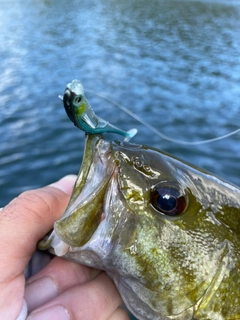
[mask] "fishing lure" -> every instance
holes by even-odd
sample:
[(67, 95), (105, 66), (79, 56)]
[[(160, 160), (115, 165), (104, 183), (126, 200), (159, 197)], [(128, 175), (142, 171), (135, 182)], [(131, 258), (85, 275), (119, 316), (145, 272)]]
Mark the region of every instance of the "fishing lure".
[(128, 131), (124, 131), (118, 128), (101, 118), (97, 116), (91, 107), (85, 95), (83, 87), (79, 80), (74, 80), (68, 84), (65, 90), (64, 95), (59, 97), (63, 102), (65, 110), (68, 116), (74, 124), (75, 126), (89, 134), (94, 134), (115, 133), (121, 135), (125, 137), (124, 141), (129, 141), (132, 137), (136, 135), (138, 129), (132, 129)]

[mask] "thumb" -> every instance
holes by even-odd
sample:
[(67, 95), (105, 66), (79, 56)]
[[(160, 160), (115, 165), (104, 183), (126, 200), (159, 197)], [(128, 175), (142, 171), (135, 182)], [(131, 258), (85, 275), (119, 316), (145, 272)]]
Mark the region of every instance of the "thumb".
[(0, 272), (2, 281), (9, 281), (21, 273), (26, 266), (36, 248), (37, 242), (51, 229), (54, 222), (61, 217), (68, 203), (76, 177), (77, 176), (70, 175), (63, 178), (57, 182), (49, 186), (35, 190), (25, 192), (11, 202), (4, 208), (0, 212)]

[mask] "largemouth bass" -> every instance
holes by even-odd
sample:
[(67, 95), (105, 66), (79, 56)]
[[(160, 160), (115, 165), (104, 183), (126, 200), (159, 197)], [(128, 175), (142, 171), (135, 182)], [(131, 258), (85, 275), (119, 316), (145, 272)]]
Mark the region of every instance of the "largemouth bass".
[(39, 248), (49, 250), (56, 255), (89, 266), (105, 270), (115, 283), (128, 309), (140, 320), (190, 319), (229, 320), (240, 319), (240, 189), (204, 171), (179, 160), (155, 149), (127, 142), (108, 142), (100, 135), (86, 135), (86, 143), (82, 165), (68, 206), (62, 218), (55, 222), (53, 232), (39, 243)]

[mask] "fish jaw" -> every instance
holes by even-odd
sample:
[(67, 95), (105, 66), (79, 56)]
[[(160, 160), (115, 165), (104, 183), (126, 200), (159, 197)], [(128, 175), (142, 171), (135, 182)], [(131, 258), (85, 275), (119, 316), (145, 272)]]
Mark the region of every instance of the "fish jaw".
[(47, 249), (53, 254), (75, 262), (104, 270), (108, 272), (110, 276), (116, 280), (119, 272), (115, 272), (116, 266), (113, 261), (112, 257), (121, 256), (122, 249), (133, 235), (125, 225), (136, 226), (136, 215), (129, 209), (127, 204), (119, 189), (119, 183), (118, 178), (119, 172), (112, 144), (103, 139), (100, 135), (86, 135), (86, 141), (83, 162), (68, 206), (62, 218), (54, 223), (54, 227), (52, 233), (39, 242), (38, 247), (43, 250)]
[[(96, 135), (86, 135), (86, 140), (84, 156), (81, 168), (73, 190), (70, 202), (62, 218), (54, 223), (54, 227), (52, 233), (39, 242), (38, 247), (41, 249), (48, 249), (54, 254), (60, 256), (64, 256), (69, 252), (73, 252), (80, 251), (84, 246), (90, 239), (94, 242), (93, 236), (96, 231), (101, 234), (101, 229), (97, 228), (106, 217), (106, 210), (104, 210), (104, 199), (110, 180), (116, 179), (116, 174), (114, 175), (116, 168), (116, 164), (112, 157), (111, 148), (111, 144), (100, 137)], [(84, 263), (80, 257), (79, 262)]]

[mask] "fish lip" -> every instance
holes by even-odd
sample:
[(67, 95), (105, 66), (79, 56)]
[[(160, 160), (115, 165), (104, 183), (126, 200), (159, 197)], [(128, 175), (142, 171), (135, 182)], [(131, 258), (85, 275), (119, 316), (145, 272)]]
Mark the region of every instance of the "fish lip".
[[(101, 206), (98, 213), (97, 212), (100, 221), (95, 226), (88, 240), (80, 245), (76, 245), (67, 238), (67, 234), (63, 234), (59, 227), (62, 222), (66, 221), (65, 227), (69, 223), (68, 219), (71, 219), (72, 214), (82, 207), (86, 208), (91, 205), (91, 199), (95, 199), (100, 193), (104, 183), (107, 185), (114, 173), (117, 165), (112, 154), (112, 144), (104, 139), (101, 135), (90, 135), (86, 134), (84, 153), (81, 167), (74, 187), (73, 192), (66, 211), (60, 219), (54, 223), (54, 228), (52, 233), (39, 242), (38, 249), (48, 249), (53, 253), (59, 256), (63, 256), (68, 252), (79, 250), (84, 247), (90, 242), (100, 225), (103, 219), (107, 219), (107, 212), (104, 211), (104, 196), (98, 196), (101, 202)], [(93, 196), (92, 189), (96, 189)]]

